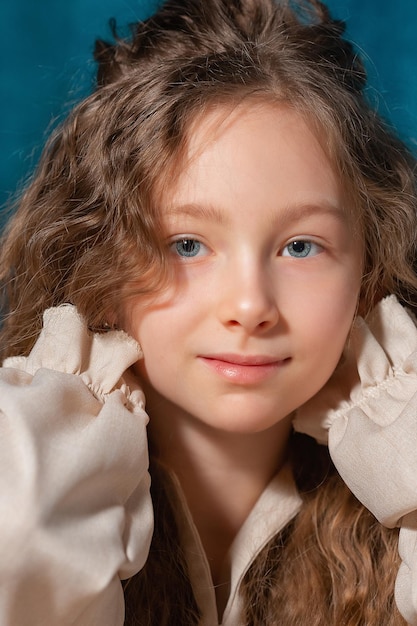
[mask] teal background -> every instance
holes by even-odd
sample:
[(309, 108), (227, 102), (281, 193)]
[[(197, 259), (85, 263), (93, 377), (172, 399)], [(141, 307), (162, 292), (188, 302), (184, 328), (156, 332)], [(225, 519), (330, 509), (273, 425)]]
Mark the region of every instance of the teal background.
[[(146, 17), (154, 11), (159, 0), (2, 0), (0, 11), (0, 75), (2, 94), (0, 101), (0, 205), (7, 203), (21, 182), (32, 170), (49, 128), (60, 119), (71, 106), (90, 91), (94, 74), (92, 55), (93, 44), (96, 37), (109, 37), (108, 19), (113, 16), (121, 26)], [(400, 134), (417, 153), (417, 0), (329, 0), (328, 4), (335, 15), (348, 22), (348, 35), (367, 56), (367, 65), (371, 82), (371, 95), (384, 115), (394, 124)]]

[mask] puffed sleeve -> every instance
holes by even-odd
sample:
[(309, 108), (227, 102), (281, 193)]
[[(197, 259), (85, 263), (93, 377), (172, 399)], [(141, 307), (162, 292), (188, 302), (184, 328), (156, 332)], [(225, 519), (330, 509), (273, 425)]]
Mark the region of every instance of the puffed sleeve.
[(400, 305), (393, 295), (379, 303), (366, 322), (359, 317), (355, 322), (344, 359), (327, 385), (314, 398), (299, 409), (294, 420), (294, 429), (314, 437), (321, 443), (328, 443), (330, 454), (339, 473), (353, 493), (376, 517), (381, 523), (389, 527), (400, 526), (399, 551), (402, 561), (396, 582), (395, 597), (400, 611), (409, 624), (417, 625), (417, 333), (415, 317)]
[(74, 307), (68, 305), (48, 310), (44, 316), (44, 327), (29, 357), (6, 359), (0, 372), (0, 623), (9, 626), (122, 626), (124, 619), (124, 602), (120, 578), (128, 577), (139, 571), (147, 558), (153, 527), (152, 507), (149, 490), (148, 457), (143, 393), (137, 388), (129, 387), (122, 376), (126, 369), (142, 356), (138, 344), (121, 331), (114, 331), (101, 335), (91, 335)]

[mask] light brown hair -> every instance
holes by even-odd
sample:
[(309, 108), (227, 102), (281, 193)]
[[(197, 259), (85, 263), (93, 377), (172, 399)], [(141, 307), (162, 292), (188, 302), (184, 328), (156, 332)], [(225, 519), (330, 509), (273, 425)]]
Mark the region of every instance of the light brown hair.
[(167, 2), (153, 18), (132, 27), (132, 38), (111, 44), (97, 41), (98, 87), (94, 93), (78, 105), (50, 138), (33, 179), (22, 196), (2, 242), (0, 261), (4, 317), (1, 344), (3, 355), (28, 352), (38, 334), (44, 308), (71, 301), (86, 316), (92, 329), (102, 327), (107, 310), (116, 308), (122, 299), (133, 293), (148, 293), (159, 286), (164, 276), (165, 248), (159, 237), (157, 191), (168, 184), (180, 166), (191, 121), (206, 108), (221, 103), (235, 103), (249, 97), (288, 102), (315, 124), (345, 187), (348, 209), (355, 212), (365, 240), (365, 268), (362, 294), (366, 309), (384, 293), (413, 294), (417, 282), (413, 268), (416, 240), (414, 161), (406, 149), (368, 104), (364, 95), (365, 73), (356, 53), (342, 38), (343, 24), (332, 20), (326, 8), (319, 1), (275, 2), (271, 0), (189, 0)]
[[(329, 155), (345, 191), (346, 210), (352, 211), (365, 251), (361, 304), (365, 314), (380, 296), (391, 293), (414, 306), (417, 283), (415, 268), (417, 231), (415, 161), (407, 149), (366, 101), (366, 74), (355, 50), (343, 37), (344, 24), (333, 19), (324, 5), (316, 0), (285, 1), (261, 0), (168, 0), (150, 20), (132, 26), (131, 38), (97, 42), (95, 54), (98, 64), (97, 89), (75, 109), (48, 142), (36, 173), (23, 195), (3, 239), (0, 260), (4, 318), (1, 340), (3, 355), (28, 352), (39, 333), (43, 309), (66, 302), (75, 304), (93, 329), (103, 329), (107, 314), (132, 294), (147, 294), (162, 286), (166, 273), (165, 247), (160, 235), (158, 199), (181, 167), (189, 130), (196, 117), (217, 104), (232, 106), (251, 98), (287, 103), (309, 119)], [(337, 624), (374, 626), (403, 623), (393, 603), (393, 573), (388, 577), (380, 571), (396, 572), (396, 532), (384, 530), (345, 488), (329, 463), (312, 486), (307, 478), (325, 452), (313, 443), (309, 452), (309, 472), (299, 472), (298, 483), (306, 502), (297, 519), (266, 548), (248, 572), (244, 586), (247, 624)], [(144, 570), (126, 586), (127, 624), (168, 624), (175, 614), (179, 625), (197, 623), (198, 616), (172, 521), (172, 509), (176, 504), (168, 483), (155, 469), (153, 489), (157, 526), (150, 556)], [(290, 448), (295, 451), (306, 444), (301, 436), (295, 436)]]

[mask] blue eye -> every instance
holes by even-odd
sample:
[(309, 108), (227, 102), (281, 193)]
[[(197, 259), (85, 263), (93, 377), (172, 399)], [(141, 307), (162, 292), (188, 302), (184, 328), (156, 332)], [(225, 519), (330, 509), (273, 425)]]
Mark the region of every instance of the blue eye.
[(319, 253), (322, 249), (319, 245), (309, 241), (301, 240), (295, 240), (286, 245), (284, 249), (282, 255), (285, 256), (290, 256), (296, 258), (304, 258), (310, 256), (314, 256)]
[(194, 257), (198, 255), (201, 250), (203, 246), (198, 240), (184, 237), (184, 238), (178, 240), (173, 242), (171, 246), (175, 253), (182, 257)]

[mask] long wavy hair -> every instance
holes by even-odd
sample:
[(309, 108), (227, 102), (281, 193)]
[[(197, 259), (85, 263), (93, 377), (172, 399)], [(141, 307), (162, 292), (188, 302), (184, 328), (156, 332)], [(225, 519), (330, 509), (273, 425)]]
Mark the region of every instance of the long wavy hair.
[[(94, 330), (104, 330), (109, 314), (134, 294), (146, 296), (163, 286), (169, 272), (160, 222), (160, 199), (183, 165), (190, 129), (197, 118), (215, 106), (232, 107), (251, 99), (288, 104), (306, 118), (329, 156), (344, 189), (346, 210), (352, 211), (358, 234), (364, 241), (364, 271), (361, 295), (361, 311), (364, 315), (379, 298), (391, 292), (414, 307), (416, 301), (417, 283), (415, 268), (417, 232), (415, 159), (367, 101), (365, 71), (355, 49), (343, 38), (344, 24), (332, 18), (324, 4), (316, 0), (168, 0), (152, 18), (133, 25), (128, 38), (119, 38), (114, 26), (114, 42), (97, 41), (94, 55), (98, 63), (97, 89), (74, 109), (66, 120), (52, 135), (3, 238), (0, 254), (3, 323), (0, 338), (1, 355), (28, 354), (40, 330), (43, 309), (66, 302), (74, 303)], [(296, 434), (290, 443), (298, 485), (305, 503), (296, 519), (268, 545), (252, 564), (244, 580), (245, 613), (241, 623), (249, 625), (343, 624), (347, 626), (404, 624), (392, 601), (396, 567), (396, 531), (383, 529), (343, 486), (323, 448)], [(175, 496), (168, 480), (155, 463), (152, 467), (156, 530), (147, 566), (126, 585), (127, 624), (198, 624), (198, 614), (174, 524)]]

